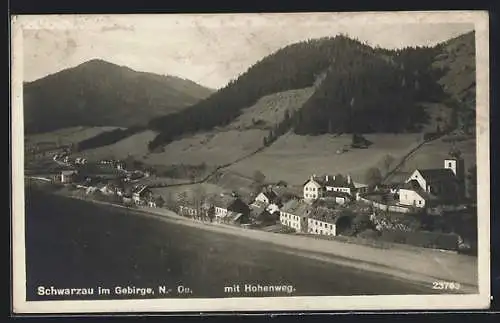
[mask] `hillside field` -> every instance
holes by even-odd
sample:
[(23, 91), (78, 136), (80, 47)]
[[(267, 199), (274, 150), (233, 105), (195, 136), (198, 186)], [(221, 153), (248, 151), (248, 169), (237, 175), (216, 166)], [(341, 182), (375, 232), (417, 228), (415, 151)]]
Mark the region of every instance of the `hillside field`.
[[(441, 139), (424, 144), (416, 153), (411, 155), (406, 161), (400, 171), (410, 172), (418, 168), (422, 169), (431, 168), (440, 168), (444, 167), (444, 158), (448, 157), (448, 153), (452, 147), (452, 143), (443, 142)], [(476, 164), (476, 143), (474, 139), (470, 139), (465, 141), (455, 143), (455, 147), (459, 149), (462, 153), (462, 158), (464, 159), (466, 171), (470, 167)]]
[(351, 143), (351, 135), (336, 136), (332, 135), (312, 136), (300, 136), (288, 133), (271, 146), (263, 151), (228, 168), (249, 177), (257, 170), (263, 172), (267, 180), (273, 182), (283, 180), (292, 185), (300, 185), (313, 174), (351, 174), (354, 181), (364, 183), (364, 174), (369, 167), (382, 167), (382, 162), (386, 155), (391, 155), (396, 161), (416, 146), (421, 138), (420, 134), (393, 135), (389, 134), (365, 135), (365, 138), (373, 142), (369, 149), (351, 149), (338, 155), (337, 150)]
[(29, 144), (52, 143), (58, 145), (63, 145), (74, 144), (78, 142), (95, 136), (106, 131), (110, 131), (119, 128), (117, 127), (106, 126), (98, 127), (87, 127), (79, 126), (77, 127), (72, 127), (60, 129), (55, 131), (30, 135), (25, 135), (25, 142)]

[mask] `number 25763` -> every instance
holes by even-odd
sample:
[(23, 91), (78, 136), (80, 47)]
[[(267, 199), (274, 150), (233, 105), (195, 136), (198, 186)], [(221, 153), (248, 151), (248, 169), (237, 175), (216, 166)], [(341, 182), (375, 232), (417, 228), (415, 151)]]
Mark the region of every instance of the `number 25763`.
[(432, 289), (439, 290), (460, 290), (460, 284), (455, 282), (439, 281), (434, 281), (432, 284)]

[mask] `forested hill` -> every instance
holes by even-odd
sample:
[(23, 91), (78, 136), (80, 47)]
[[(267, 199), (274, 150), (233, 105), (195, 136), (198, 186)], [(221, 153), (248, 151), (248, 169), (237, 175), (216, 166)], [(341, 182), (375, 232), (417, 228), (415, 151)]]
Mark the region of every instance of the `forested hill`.
[(179, 111), (209, 96), (213, 91), (191, 81), (171, 76), (166, 76), (135, 71), (127, 67), (117, 65), (101, 60), (96, 59), (56, 73), (35, 81), (24, 84), (24, 106), (25, 128), (28, 133), (49, 131), (72, 126), (115, 126), (124, 127), (146, 125), (151, 118)]
[(345, 57), (341, 64), (332, 64), (329, 68), (325, 79), (317, 90), (299, 112), (295, 121), (295, 132), (299, 134), (312, 134), (354, 132), (368, 133), (373, 132), (419, 132), (424, 124), (429, 121), (421, 102), (438, 102), (444, 99), (445, 95), (437, 81), (444, 71), (437, 69), (433, 69), (431, 65), (437, 52), (436, 48), (408, 48), (390, 52), (381, 50), (370, 55), (360, 54)]
[[(429, 116), (422, 104), (430, 102), (450, 103), (454, 90), (443, 90), (453, 77), (449, 65), (457, 59), (447, 54), (448, 63), (442, 54), (449, 50), (451, 44), (472, 42), (466, 47), (474, 47), (472, 34), (431, 48), (423, 47), (389, 50), (373, 48), (344, 36), (339, 36), (306, 41), (290, 45), (264, 58), (227, 86), (206, 99), (180, 112), (152, 120), (149, 126), (161, 133), (148, 145), (151, 150), (186, 134), (210, 129), (230, 123), (246, 108), (250, 106), (263, 96), (277, 92), (308, 87), (316, 83), (316, 91), (296, 114), (291, 115), (290, 127), (298, 134), (311, 134), (353, 132), (418, 132), (429, 120)], [(468, 52), (459, 54), (462, 60), (474, 61)], [(468, 75), (475, 71), (467, 70), (462, 72)], [(442, 64), (435, 63), (441, 59)]]
[(293, 44), (279, 50), (273, 54), (265, 57), (249, 68), (246, 72), (206, 99), (179, 113), (173, 114), (155, 119), (150, 122), (150, 128), (161, 132), (150, 144), (151, 149), (161, 146), (184, 134), (211, 129), (217, 126), (227, 125), (239, 115), (241, 110), (252, 105), (261, 97), (278, 92), (308, 87), (312, 85), (330, 65), (337, 63), (341, 64), (347, 57), (361, 53), (372, 53), (373, 49), (356, 41), (343, 36), (339, 36), (332, 38), (316, 39)]

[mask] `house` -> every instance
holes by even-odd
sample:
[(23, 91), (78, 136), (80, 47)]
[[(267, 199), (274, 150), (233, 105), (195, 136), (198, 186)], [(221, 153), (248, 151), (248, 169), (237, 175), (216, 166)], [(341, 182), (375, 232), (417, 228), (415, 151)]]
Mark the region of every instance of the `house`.
[(179, 208), (179, 214), (183, 216), (193, 217), (198, 215), (198, 211), (195, 207), (191, 206), (184, 205), (180, 205)]
[(438, 169), (416, 169), (406, 181), (405, 185), (399, 189), (399, 203), (402, 205), (407, 205), (421, 208), (434, 206), (436, 204), (453, 204), (458, 202), (465, 196), (464, 173), (465, 173), (463, 160), (459, 157), (453, 157), (444, 159), (444, 168)]
[(325, 187), (326, 191), (343, 192), (353, 196), (356, 190), (356, 187), (350, 175), (346, 177), (339, 175), (325, 175)]
[(314, 175), (312, 175), (303, 185), (303, 196), (305, 200), (315, 200), (319, 198), (324, 197), (323, 196), (325, 189), (324, 184), (324, 180)]
[(292, 199), (284, 204), (280, 211), (280, 223), (283, 225), (294, 229), (298, 232), (307, 232), (307, 218), (313, 207), (309, 204), (303, 201), (296, 199)]
[(356, 193), (358, 193), (363, 194), (368, 192), (369, 187), (370, 186), (366, 184), (353, 182)]
[(152, 196), (152, 192), (151, 191), (147, 185), (140, 185), (136, 186), (132, 193), (132, 198), (135, 204), (145, 204), (147, 199), (148, 199)]
[(225, 222), (221, 220), (227, 216), (229, 212), (232, 212), (232, 215), (236, 214), (241, 213), (241, 218), (237, 219), (243, 223), (248, 221), (250, 214), (250, 207), (240, 198), (226, 195), (222, 195), (215, 199), (214, 203), (215, 213), (215, 217), (217, 221)]
[(76, 170), (62, 170), (61, 173), (61, 183), (69, 183), (73, 182), (78, 173)]
[(320, 177), (313, 175), (310, 179), (303, 184), (303, 193), (304, 199), (309, 200), (314, 200), (319, 199), (324, 197), (326, 192), (339, 192), (346, 193), (354, 197), (356, 191), (356, 187), (350, 176), (345, 177), (341, 175), (327, 175)]
[(277, 203), (278, 195), (271, 189), (265, 189), (264, 191), (259, 193), (255, 199), (256, 203), (258, 201), (265, 203), (267, 205), (274, 203)]
[(259, 206), (251, 205), (251, 211), (250, 215), (253, 223), (262, 225), (266, 225), (275, 224), (279, 217), (279, 215), (271, 214), (271, 213), (267, 211), (265, 207)]
[(318, 207), (312, 210), (309, 214), (307, 228), (308, 226), (307, 232), (313, 234), (323, 235), (336, 236), (337, 232), (336, 223), (338, 219), (337, 213), (327, 208)]

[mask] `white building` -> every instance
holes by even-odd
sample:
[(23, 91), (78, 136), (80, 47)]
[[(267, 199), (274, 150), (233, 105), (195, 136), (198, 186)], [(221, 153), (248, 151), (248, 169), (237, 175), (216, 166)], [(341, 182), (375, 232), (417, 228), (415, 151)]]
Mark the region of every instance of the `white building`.
[(291, 228), (298, 232), (307, 232), (307, 216), (311, 211), (312, 207), (308, 204), (296, 199), (293, 199), (284, 204), (284, 205), (280, 210), (280, 223), (284, 226)]
[(324, 196), (324, 189), (325, 191), (323, 184), (320, 179), (319, 179), (313, 175), (308, 181), (304, 183), (303, 188), (303, 193), (304, 199), (309, 200), (315, 200)]
[(444, 160), (444, 168), (438, 169), (418, 169), (414, 171), (403, 186), (399, 190), (399, 204), (404, 205), (413, 206), (421, 208), (429, 206), (434, 203), (455, 203), (464, 197), (465, 186), (464, 185), (464, 164), (462, 159), (458, 157), (448, 158)]
[(77, 171), (75, 170), (65, 170), (61, 171), (61, 183), (71, 183), (76, 175), (77, 175)]
[(275, 203), (278, 197), (276, 193), (273, 190), (269, 189), (264, 190), (264, 191), (259, 193), (255, 199), (255, 202), (261, 202), (266, 204), (267, 205), (272, 204), (270, 203)]

